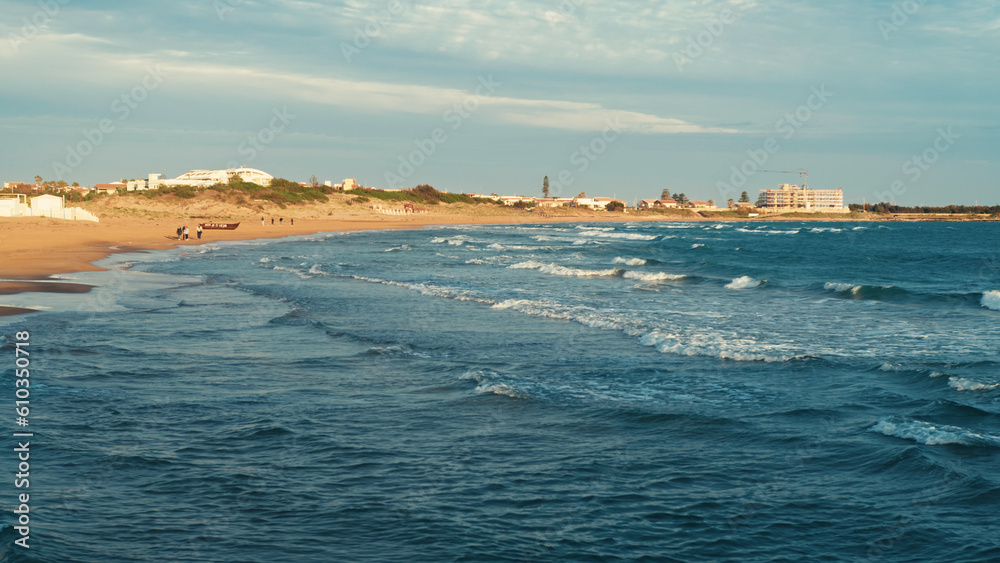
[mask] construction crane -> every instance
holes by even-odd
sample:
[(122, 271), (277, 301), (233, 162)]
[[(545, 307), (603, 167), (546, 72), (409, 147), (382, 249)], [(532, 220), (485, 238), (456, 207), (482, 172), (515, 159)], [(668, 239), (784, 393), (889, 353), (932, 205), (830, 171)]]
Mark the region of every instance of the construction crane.
[(796, 170), (760, 170), (760, 172), (779, 173), (790, 173), (799, 174), (803, 176), (802, 189), (808, 189), (807, 183), (808, 177), (808, 170), (804, 169)]

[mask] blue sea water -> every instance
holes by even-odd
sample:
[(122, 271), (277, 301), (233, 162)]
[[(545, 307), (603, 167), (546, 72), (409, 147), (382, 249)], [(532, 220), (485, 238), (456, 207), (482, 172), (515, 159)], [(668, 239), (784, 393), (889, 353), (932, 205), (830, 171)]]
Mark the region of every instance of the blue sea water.
[[(0, 538), (0, 562), (237, 561), (1000, 561), (1000, 257), (1000, 232), (996, 224), (916, 223), (666, 223), (476, 226), (319, 235), (117, 256), (105, 262), (112, 271), (64, 276), (100, 286), (86, 296), (23, 295), (17, 304), (51, 306), (45, 313), (5, 321), (2, 384), (13, 402), (13, 332), (29, 329), (32, 349), (31, 549), (15, 547), (13, 478), (0, 490), (7, 516)], [(9, 449), (0, 464), (10, 477), (17, 463)]]

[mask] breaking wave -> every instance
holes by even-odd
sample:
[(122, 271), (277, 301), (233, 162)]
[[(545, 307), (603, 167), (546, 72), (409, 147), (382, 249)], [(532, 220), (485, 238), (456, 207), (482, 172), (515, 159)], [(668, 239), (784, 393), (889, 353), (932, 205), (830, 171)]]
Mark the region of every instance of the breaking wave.
[(569, 277), (616, 277), (622, 275), (625, 271), (618, 269), (592, 270), (575, 268), (563, 266), (556, 264), (533, 261), (526, 261), (507, 267), (510, 269), (536, 269), (543, 273), (554, 275)]
[(981, 299), (981, 306), (996, 311), (1000, 311), (1000, 291), (992, 290), (984, 293)]
[(979, 434), (956, 426), (938, 425), (932, 423), (901, 417), (891, 416), (882, 418), (868, 430), (890, 436), (909, 440), (926, 445), (944, 445), (953, 444), (973, 446), (1000, 446), (1000, 437), (984, 434)]
[(621, 264), (631, 266), (639, 266), (647, 264), (647, 259), (635, 258), (630, 258), (616, 257), (613, 262), (615, 264)]
[(626, 271), (623, 276), (626, 279), (631, 279), (646, 282), (654, 282), (672, 280), (678, 280), (686, 278), (686, 275), (676, 274), (670, 274), (663, 272), (652, 272)]
[(742, 276), (732, 280), (732, 281), (724, 286), (727, 288), (736, 290), (754, 288), (763, 285), (766, 281), (753, 278), (749, 276)]

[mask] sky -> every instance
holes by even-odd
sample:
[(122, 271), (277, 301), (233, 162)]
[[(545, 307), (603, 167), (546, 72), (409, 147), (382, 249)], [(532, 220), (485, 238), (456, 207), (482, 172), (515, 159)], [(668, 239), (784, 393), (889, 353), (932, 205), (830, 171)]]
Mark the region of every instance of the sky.
[(390, 188), (429, 184), (443, 191), (538, 196), (547, 175), (553, 196), (615, 196), (630, 202), (659, 197), (663, 189), (719, 204), (784, 183), (801, 183), (807, 169), (809, 188), (843, 188), (847, 203), (886, 201), (903, 205), (1000, 204), (1000, 3), (974, 0), (840, 1), (445, 0), (435, 1), (180, 0), (169, 2), (91, 0), (0, 1), (0, 177), (4, 181), (63, 180), (88, 185), (161, 173), (170, 179), (190, 170), (247, 166), (298, 181), (355, 178), (367, 186)]

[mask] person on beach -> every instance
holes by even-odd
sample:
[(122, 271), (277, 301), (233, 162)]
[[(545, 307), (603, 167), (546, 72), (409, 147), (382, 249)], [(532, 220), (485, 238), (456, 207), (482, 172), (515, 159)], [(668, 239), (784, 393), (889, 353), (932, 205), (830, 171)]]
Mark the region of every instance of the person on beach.
[(184, 226), (183, 229), (183, 240), (188, 240), (189, 236), (189, 228), (186, 226)]
[(178, 226), (176, 230), (177, 238), (179, 240), (181, 240), (182, 234), (182, 227)]
[(279, 226), (283, 224), (283, 217), (281, 218), (279, 218)]
[(290, 218), (290, 222), (291, 226), (294, 226), (294, 218)]
[(201, 225), (199, 224), (197, 227), (196, 231), (197, 233), (197, 238), (200, 240), (202, 237), (202, 232), (203, 230)]
[(272, 216), (271, 221), (271, 225), (273, 226), (274, 224), (274, 220)]
[(265, 225), (265, 219), (263, 216), (261, 219), (261, 224), (263, 228)]

